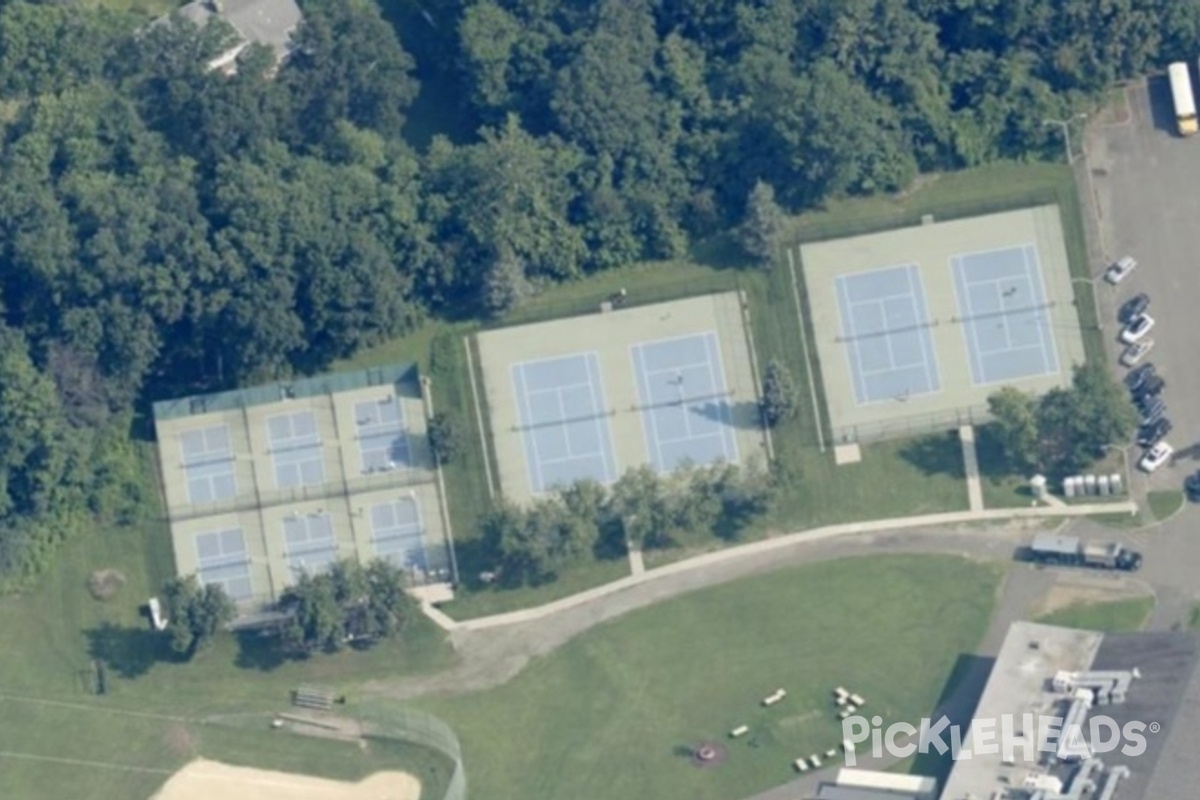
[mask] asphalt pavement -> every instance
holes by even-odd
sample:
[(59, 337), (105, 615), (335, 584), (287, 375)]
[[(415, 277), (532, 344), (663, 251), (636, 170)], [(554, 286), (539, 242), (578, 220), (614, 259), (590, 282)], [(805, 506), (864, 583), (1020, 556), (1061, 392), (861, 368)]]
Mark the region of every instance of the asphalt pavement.
[[(1200, 466), (1200, 369), (1195, 368), (1200, 357), (1200, 136), (1181, 138), (1175, 132), (1169, 89), (1164, 76), (1126, 88), (1127, 113), (1116, 115), (1116, 124), (1089, 124), (1085, 153), (1086, 184), (1083, 193), (1092, 229), (1099, 229), (1100, 247), (1093, 273), (1099, 277), (1108, 263), (1128, 253), (1138, 260), (1140, 267), (1116, 288), (1097, 280), (1106, 341), (1113, 365), (1122, 347), (1117, 341), (1120, 329), (1115, 318), (1118, 305), (1141, 291), (1152, 298), (1148, 312), (1157, 322), (1150, 334), (1156, 344), (1148, 357), (1166, 381), (1164, 396), (1174, 428), (1167, 440), (1177, 449), (1175, 461), (1148, 478), (1134, 478), (1147, 488), (1178, 488), (1186, 474)], [(1130, 454), (1135, 460), (1140, 450), (1132, 447)]]

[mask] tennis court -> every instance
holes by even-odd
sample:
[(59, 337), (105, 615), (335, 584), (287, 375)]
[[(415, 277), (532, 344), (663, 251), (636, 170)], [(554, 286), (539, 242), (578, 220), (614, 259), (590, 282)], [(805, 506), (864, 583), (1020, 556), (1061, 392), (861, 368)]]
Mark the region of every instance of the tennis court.
[(918, 267), (913, 263), (836, 276), (836, 289), (842, 324), (841, 333), (853, 378), (855, 398), (858, 405), (887, 401), (934, 393), (941, 390), (936, 358), (929, 331), (930, 321)]
[(617, 477), (597, 354), (589, 352), (513, 364), (511, 370), (531, 485), (535, 494), (588, 479), (604, 484), (612, 483)]
[(298, 575), (303, 572), (313, 574), (323, 571), (337, 559), (337, 543), (330, 517), (327, 513), (311, 513), (287, 517), (283, 521), (285, 556), (289, 568), (293, 574)]
[(314, 411), (303, 410), (273, 416), (268, 419), (268, 441), (274, 467), (277, 488), (289, 488), (318, 485), (324, 482), (325, 475), (320, 438), (318, 434)]
[(195, 538), (199, 579), (205, 585), (220, 585), (230, 598), (236, 601), (246, 600), (254, 594), (249, 571), (249, 562), (244, 535), (240, 527), (197, 534)]
[(428, 559), (425, 541), (425, 532), (419, 505), (414, 496), (372, 505), (371, 510), (372, 540), (376, 556), (390, 561), (396, 566), (410, 570), (418, 569), (424, 571), (428, 569)]
[(986, 385), (1059, 372), (1059, 365), (1042, 276), (1034, 245), (1023, 245), (977, 253), (959, 254), (952, 259), (958, 309), (962, 322), (974, 385)]
[(394, 396), (379, 400), (359, 402), (354, 405), (355, 427), (360, 453), (362, 470), (367, 473), (383, 471), (411, 465), (411, 450), (405, 425), (402, 408)]
[(632, 351), (647, 447), (653, 467), (660, 473), (669, 473), (687, 463), (703, 465), (722, 460), (731, 463), (737, 463), (737, 446), (733, 433), (731, 409), (722, 366), (719, 343), (715, 332), (709, 332), (633, 345)]
[(199, 504), (231, 499), (237, 492), (234, 470), (234, 461), (228, 428), (225, 424), (182, 432), (180, 439), (180, 446), (189, 502)]

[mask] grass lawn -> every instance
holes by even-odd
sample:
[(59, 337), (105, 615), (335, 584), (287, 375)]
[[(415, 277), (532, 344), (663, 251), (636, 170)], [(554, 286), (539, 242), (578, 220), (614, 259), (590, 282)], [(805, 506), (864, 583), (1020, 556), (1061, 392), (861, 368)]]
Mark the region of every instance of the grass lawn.
[(87, 6), (140, 14), (150, 17), (157, 17), (171, 12), (186, 4), (187, 0), (84, 0), (83, 4)]
[[(441, 631), (422, 617), (403, 642), (388, 643), (368, 651), (279, 663), (256, 639), (243, 645), (227, 634), (190, 663), (177, 663), (160, 636), (153, 635), (137, 610), (174, 571), (167, 525), (148, 507), (145, 518), (134, 525), (98, 529), (62, 548), (52, 569), (29, 592), (0, 598), (0, 659), (0, 695), (72, 704), (71, 708), (0, 699), (0, 752), (172, 770), (189, 755), (184, 721), (218, 713), (276, 710), (286, 706), (290, 689), (309, 682), (338, 688), (366, 679), (440, 669), (454, 659)], [(167, 773), (122, 771), (80, 766), (47, 769), (46, 762), (12, 756), (0, 759), (0, 798), (39, 800), (45, 797), (83, 797), (118, 800), (148, 795)], [(105, 603), (93, 599), (85, 588), (89, 574), (97, 569), (117, 569), (126, 580), (117, 595)], [(156, 498), (151, 444), (139, 444), (147, 495)], [(106, 663), (107, 694), (94, 694), (93, 658)], [(122, 709), (181, 718), (175, 721), (120, 713)], [(245, 758), (255, 760), (257, 751), (248, 749)]]
[[(664, 800), (743, 796), (789, 780), (794, 757), (835, 746), (842, 739), (829, 694), (839, 684), (865, 695), (868, 709), (890, 720), (915, 720), (932, 709), (959, 655), (977, 646), (988, 623), (1000, 577), (1000, 569), (952, 557), (860, 557), (775, 573), (701, 591), (636, 612), (583, 634), (497, 689), (453, 698), (421, 700), (419, 706), (451, 724), (460, 738), (472, 786), (485, 786), (492, 800), (569, 797), (575, 800), (646, 797)], [(707, 739), (729, 744), (729, 761), (718, 770), (699, 770), (688, 764), (687, 749)], [(787, 688), (788, 698), (768, 711), (758, 701), (778, 687)], [(747, 737), (731, 743), (726, 732), (741, 723), (752, 727)]]
[(1148, 493), (1147, 504), (1150, 514), (1155, 520), (1164, 521), (1179, 511), (1184, 503), (1184, 496), (1182, 491), (1176, 490), (1169, 490), (1165, 491), (1153, 491)]
[(1099, 603), (1078, 603), (1040, 617), (1035, 621), (1044, 624), (1109, 632), (1131, 632), (1140, 630), (1154, 609), (1155, 602), (1152, 596)]

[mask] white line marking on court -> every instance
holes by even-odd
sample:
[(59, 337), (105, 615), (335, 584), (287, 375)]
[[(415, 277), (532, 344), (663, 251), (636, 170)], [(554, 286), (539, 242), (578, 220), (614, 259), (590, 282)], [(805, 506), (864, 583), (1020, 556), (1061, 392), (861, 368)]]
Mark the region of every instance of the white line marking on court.
[(986, 250), (959, 252), (952, 258), (960, 260), (974, 257), (992, 255), (1032, 246), (1031, 242), (1026, 243), (1011, 245)]
[[(1050, 329), (1051, 318), (1049, 310), (1046, 306), (1046, 295), (1044, 279), (1036, 253), (1036, 248), (1032, 245), (1026, 245), (1022, 252), (1026, 271), (1026, 277), (1035, 300), (1039, 308), (1037, 312), (1039, 341), (1043, 350), (1043, 374), (1053, 374), (1059, 371), (1057, 352), (1053, 333)], [(1034, 279), (1035, 273), (1037, 277), (1036, 283)]]
[(612, 437), (611, 426), (601, 420), (601, 416), (609, 407), (604, 393), (602, 377), (600, 373), (599, 359), (596, 353), (592, 352), (587, 355), (586, 365), (595, 413), (593, 419), (597, 434), (597, 445), (600, 449), (601, 460), (604, 469), (605, 483), (611, 483), (617, 479), (616, 452)]
[(835, 293), (838, 299), (839, 313), (845, 338), (844, 345), (848, 365), (855, 388), (856, 404), (860, 406), (871, 402), (866, 387), (866, 377), (863, 372), (858, 346), (857, 331), (854, 323), (853, 306), (849, 298), (845, 274), (835, 277)]
[(571, 444), (569, 433), (569, 426), (567, 422), (567, 412), (563, 400), (563, 392), (560, 390), (555, 390), (555, 396), (559, 411), (559, 422), (563, 431), (563, 438), (566, 449), (568, 460), (575, 457)]
[[(647, 455), (657, 456), (651, 459), (657, 463), (659, 471), (663, 471), (665, 466), (653, 408), (649, 408), (642, 413), (644, 424), (644, 435), (647, 440), (648, 450), (650, 441), (654, 443), (654, 452)], [(645, 362), (641, 352), (644, 345), (640, 344), (631, 347), (634, 362), (638, 372), (639, 398), (646, 407), (652, 406), (652, 402), (649, 377), (646, 373)]]
[[(914, 320), (917, 327), (916, 331), (922, 359), (922, 370), (926, 379), (925, 384), (926, 391), (933, 391), (937, 384), (930, 373), (930, 366), (929, 354), (926, 347), (927, 331), (919, 326), (927, 323), (928, 319), (922, 319), (922, 315), (917, 302), (919, 289), (924, 290), (920, 285), (919, 273), (914, 265), (906, 273), (906, 279), (909, 292), (910, 307), (912, 311)], [(917, 275), (917, 284), (913, 285), (913, 275)]]
[(526, 437), (532, 448), (534, 457), (532, 467), (535, 473), (535, 484), (533, 488), (533, 493), (541, 493), (545, 491), (545, 484), (542, 472), (542, 459), (536, 436), (536, 430), (531, 427), (534, 423), (532, 412), (529, 402), (529, 397), (524, 364), (513, 366), (520, 378), (520, 393), (522, 406), (526, 412), (524, 428), (522, 435)]
[(965, 271), (965, 264), (959, 256), (952, 256), (951, 262), (955, 280), (955, 291), (959, 301), (958, 306), (964, 313), (965, 317), (962, 321), (964, 335), (969, 351), (973, 357), (971, 360), (973, 385), (978, 386), (986, 384), (983, 365), (982, 353), (978, 338), (978, 333), (975, 328), (975, 312), (970, 294), (970, 285), (967, 281)]
[[(1007, 278), (990, 281), (994, 293), (998, 301), (999, 317), (999, 322), (998, 326), (1004, 333), (1005, 344), (1004, 351), (1008, 351), (1013, 349), (1010, 331), (1008, 322), (1009, 316), (1009, 312), (1006, 306), (1006, 299), (1001, 288), (1001, 280), (1011, 280)], [(981, 281), (975, 285), (985, 283)]]
[(591, 389), (592, 383), (590, 381), (561, 385), (556, 385), (546, 388), (528, 390), (530, 395), (543, 394), (555, 392), (563, 392), (576, 389)]
[[(706, 351), (709, 357), (708, 366), (713, 395), (722, 394), (727, 394), (728, 390), (721, 358), (720, 346), (715, 334), (710, 333), (705, 341)], [(738, 463), (738, 456), (736, 439), (732, 434), (733, 427), (732, 410), (729, 404), (717, 406), (721, 410), (720, 421), (724, 425), (715, 432), (720, 434), (722, 445), (722, 451), (727, 462), (731, 463)]]
[(898, 369), (893, 348), (891, 342), (891, 333), (887, 328), (887, 316), (883, 301), (877, 301), (878, 309), (884, 325), (883, 336), (882, 336), (887, 350), (890, 367), (890, 371), (895, 371)]

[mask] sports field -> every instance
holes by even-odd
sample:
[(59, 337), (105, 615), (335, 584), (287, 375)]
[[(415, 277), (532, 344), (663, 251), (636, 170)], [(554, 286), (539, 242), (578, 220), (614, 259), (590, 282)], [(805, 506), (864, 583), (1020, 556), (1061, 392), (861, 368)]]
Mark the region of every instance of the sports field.
[(1039, 393), (1069, 383), (1072, 365), (1083, 362), (1084, 348), (1058, 205), (1046, 206), (908, 227), (872, 234), (803, 245), (800, 250), (813, 315), (812, 324), (834, 439), (847, 442), (906, 433), (913, 418), (943, 421), (948, 428), (985, 418), (987, 396), (1004, 384)]
[[(868, 709), (891, 720), (914, 720), (931, 711), (959, 655), (975, 649), (986, 630), (1000, 578), (998, 568), (950, 557), (873, 557), (850, 559), (768, 574), (705, 590), (630, 614), (589, 632), (529, 666), (510, 683), (488, 692), (417, 703), (453, 726), (462, 743), (471, 786), (483, 786), (492, 800), (569, 797), (573, 800), (741, 798), (789, 780), (793, 758), (837, 746), (842, 737), (829, 694), (835, 686), (848, 686), (867, 697)], [(701, 770), (690, 763), (690, 748), (709, 739), (729, 746), (727, 761)], [(788, 690), (786, 700), (767, 709), (759, 701), (779, 687)], [(734, 742), (727, 737), (730, 729), (745, 724), (751, 732)]]
[(758, 389), (744, 318), (743, 298), (735, 291), (488, 331), (476, 337), (501, 491), (516, 503), (586, 478), (609, 485), (628, 469), (647, 464), (664, 475), (687, 463), (742, 463), (754, 455), (765, 456), (765, 443), (759, 422)]

